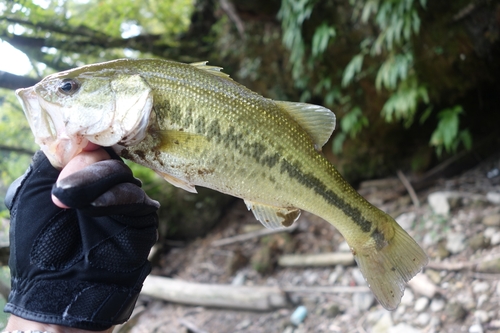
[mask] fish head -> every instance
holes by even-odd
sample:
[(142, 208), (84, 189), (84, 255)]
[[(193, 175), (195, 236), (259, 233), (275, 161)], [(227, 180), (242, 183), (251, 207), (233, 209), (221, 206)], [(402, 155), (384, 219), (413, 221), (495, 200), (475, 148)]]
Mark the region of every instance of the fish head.
[(116, 145), (129, 146), (140, 141), (145, 137), (152, 110), (153, 100), (152, 90), (140, 75), (120, 67), (104, 66), (112, 62), (95, 65), (90, 65), (48, 76), (34, 86), (17, 90), (16, 94), (21, 103), (36, 141), (47, 156), (53, 166), (57, 168), (62, 168), (75, 156), (81, 152), (90, 142), (105, 147)]

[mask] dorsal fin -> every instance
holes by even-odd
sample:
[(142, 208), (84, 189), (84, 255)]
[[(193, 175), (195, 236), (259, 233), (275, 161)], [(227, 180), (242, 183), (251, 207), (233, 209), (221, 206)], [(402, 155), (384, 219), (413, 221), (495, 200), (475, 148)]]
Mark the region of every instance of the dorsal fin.
[(321, 150), (323, 146), (328, 140), (335, 129), (336, 119), (335, 114), (330, 110), (322, 106), (304, 103), (280, 101), (275, 101), (275, 103), (283, 109), (288, 114), (309, 134), (313, 141), (317, 150)]
[(211, 74), (228, 79), (232, 80), (229, 75), (223, 72), (222, 71), (223, 67), (213, 66), (209, 66), (207, 65), (208, 61), (204, 61), (200, 62), (190, 63), (190, 65), (202, 70), (204, 70)]

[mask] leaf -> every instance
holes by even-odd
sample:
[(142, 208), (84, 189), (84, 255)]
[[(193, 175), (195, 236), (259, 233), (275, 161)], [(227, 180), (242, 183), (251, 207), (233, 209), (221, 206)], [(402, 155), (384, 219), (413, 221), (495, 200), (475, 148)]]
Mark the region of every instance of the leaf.
[[(463, 108), (459, 105), (452, 108), (448, 108), (443, 110), (438, 113), (439, 122), (437, 127), (431, 135), (430, 144), (436, 147), (436, 150), (439, 156), (444, 148), (448, 152), (452, 152), (456, 151), (458, 144), (457, 140), (459, 131), (459, 115), (463, 112)], [(470, 134), (463, 134), (462, 141), (466, 144), (470, 144), (471, 142)]]
[(360, 72), (362, 67), (364, 56), (363, 54), (356, 54), (358, 55), (354, 56), (346, 67), (344, 71), (344, 72), (341, 85), (344, 87), (348, 86), (353, 80), (356, 74)]
[(312, 42), (312, 54), (314, 58), (321, 54), (325, 51), (328, 45), (330, 39), (336, 37), (336, 32), (334, 27), (332, 27), (325, 23), (317, 28), (314, 34)]

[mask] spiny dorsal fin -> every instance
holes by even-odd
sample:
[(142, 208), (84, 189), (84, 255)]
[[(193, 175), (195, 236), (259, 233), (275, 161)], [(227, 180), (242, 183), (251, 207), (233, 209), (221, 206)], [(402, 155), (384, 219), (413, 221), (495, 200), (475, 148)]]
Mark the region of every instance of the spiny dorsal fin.
[(211, 74), (228, 79), (232, 80), (229, 75), (223, 72), (222, 71), (223, 67), (213, 66), (209, 66), (207, 65), (208, 61), (204, 61), (200, 62), (190, 63), (190, 65), (202, 70), (204, 70)]
[(279, 229), (289, 227), (299, 218), (301, 211), (298, 209), (293, 208), (289, 209), (290, 208), (277, 207), (254, 202), (248, 200), (244, 200), (246, 205), (248, 209), (252, 211), (257, 220), (261, 222), (266, 228), (273, 229)]
[(335, 128), (336, 120), (335, 114), (330, 110), (324, 107), (316, 105), (304, 103), (280, 101), (274, 101), (279, 106), (286, 112), (309, 134), (313, 141), (317, 150), (320, 150), (330, 137)]

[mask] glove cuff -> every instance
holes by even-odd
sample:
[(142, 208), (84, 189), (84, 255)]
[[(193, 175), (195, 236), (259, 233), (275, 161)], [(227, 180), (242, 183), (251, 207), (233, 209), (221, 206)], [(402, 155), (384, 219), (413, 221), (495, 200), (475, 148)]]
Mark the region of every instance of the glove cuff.
[(17, 279), (12, 279), (12, 289), (4, 311), (28, 320), (93, 331), (102, 331), (118, 324), (122, 324), (130, 318), (141, 289), (142, 283), (151, 270), (149, 262), (144, 265), (137, 285), (133, 288), (126, 288), (116, 285), (91, 283), (83, 281), (79, 282), (64, 280), (41, 280), (28, 282)]

